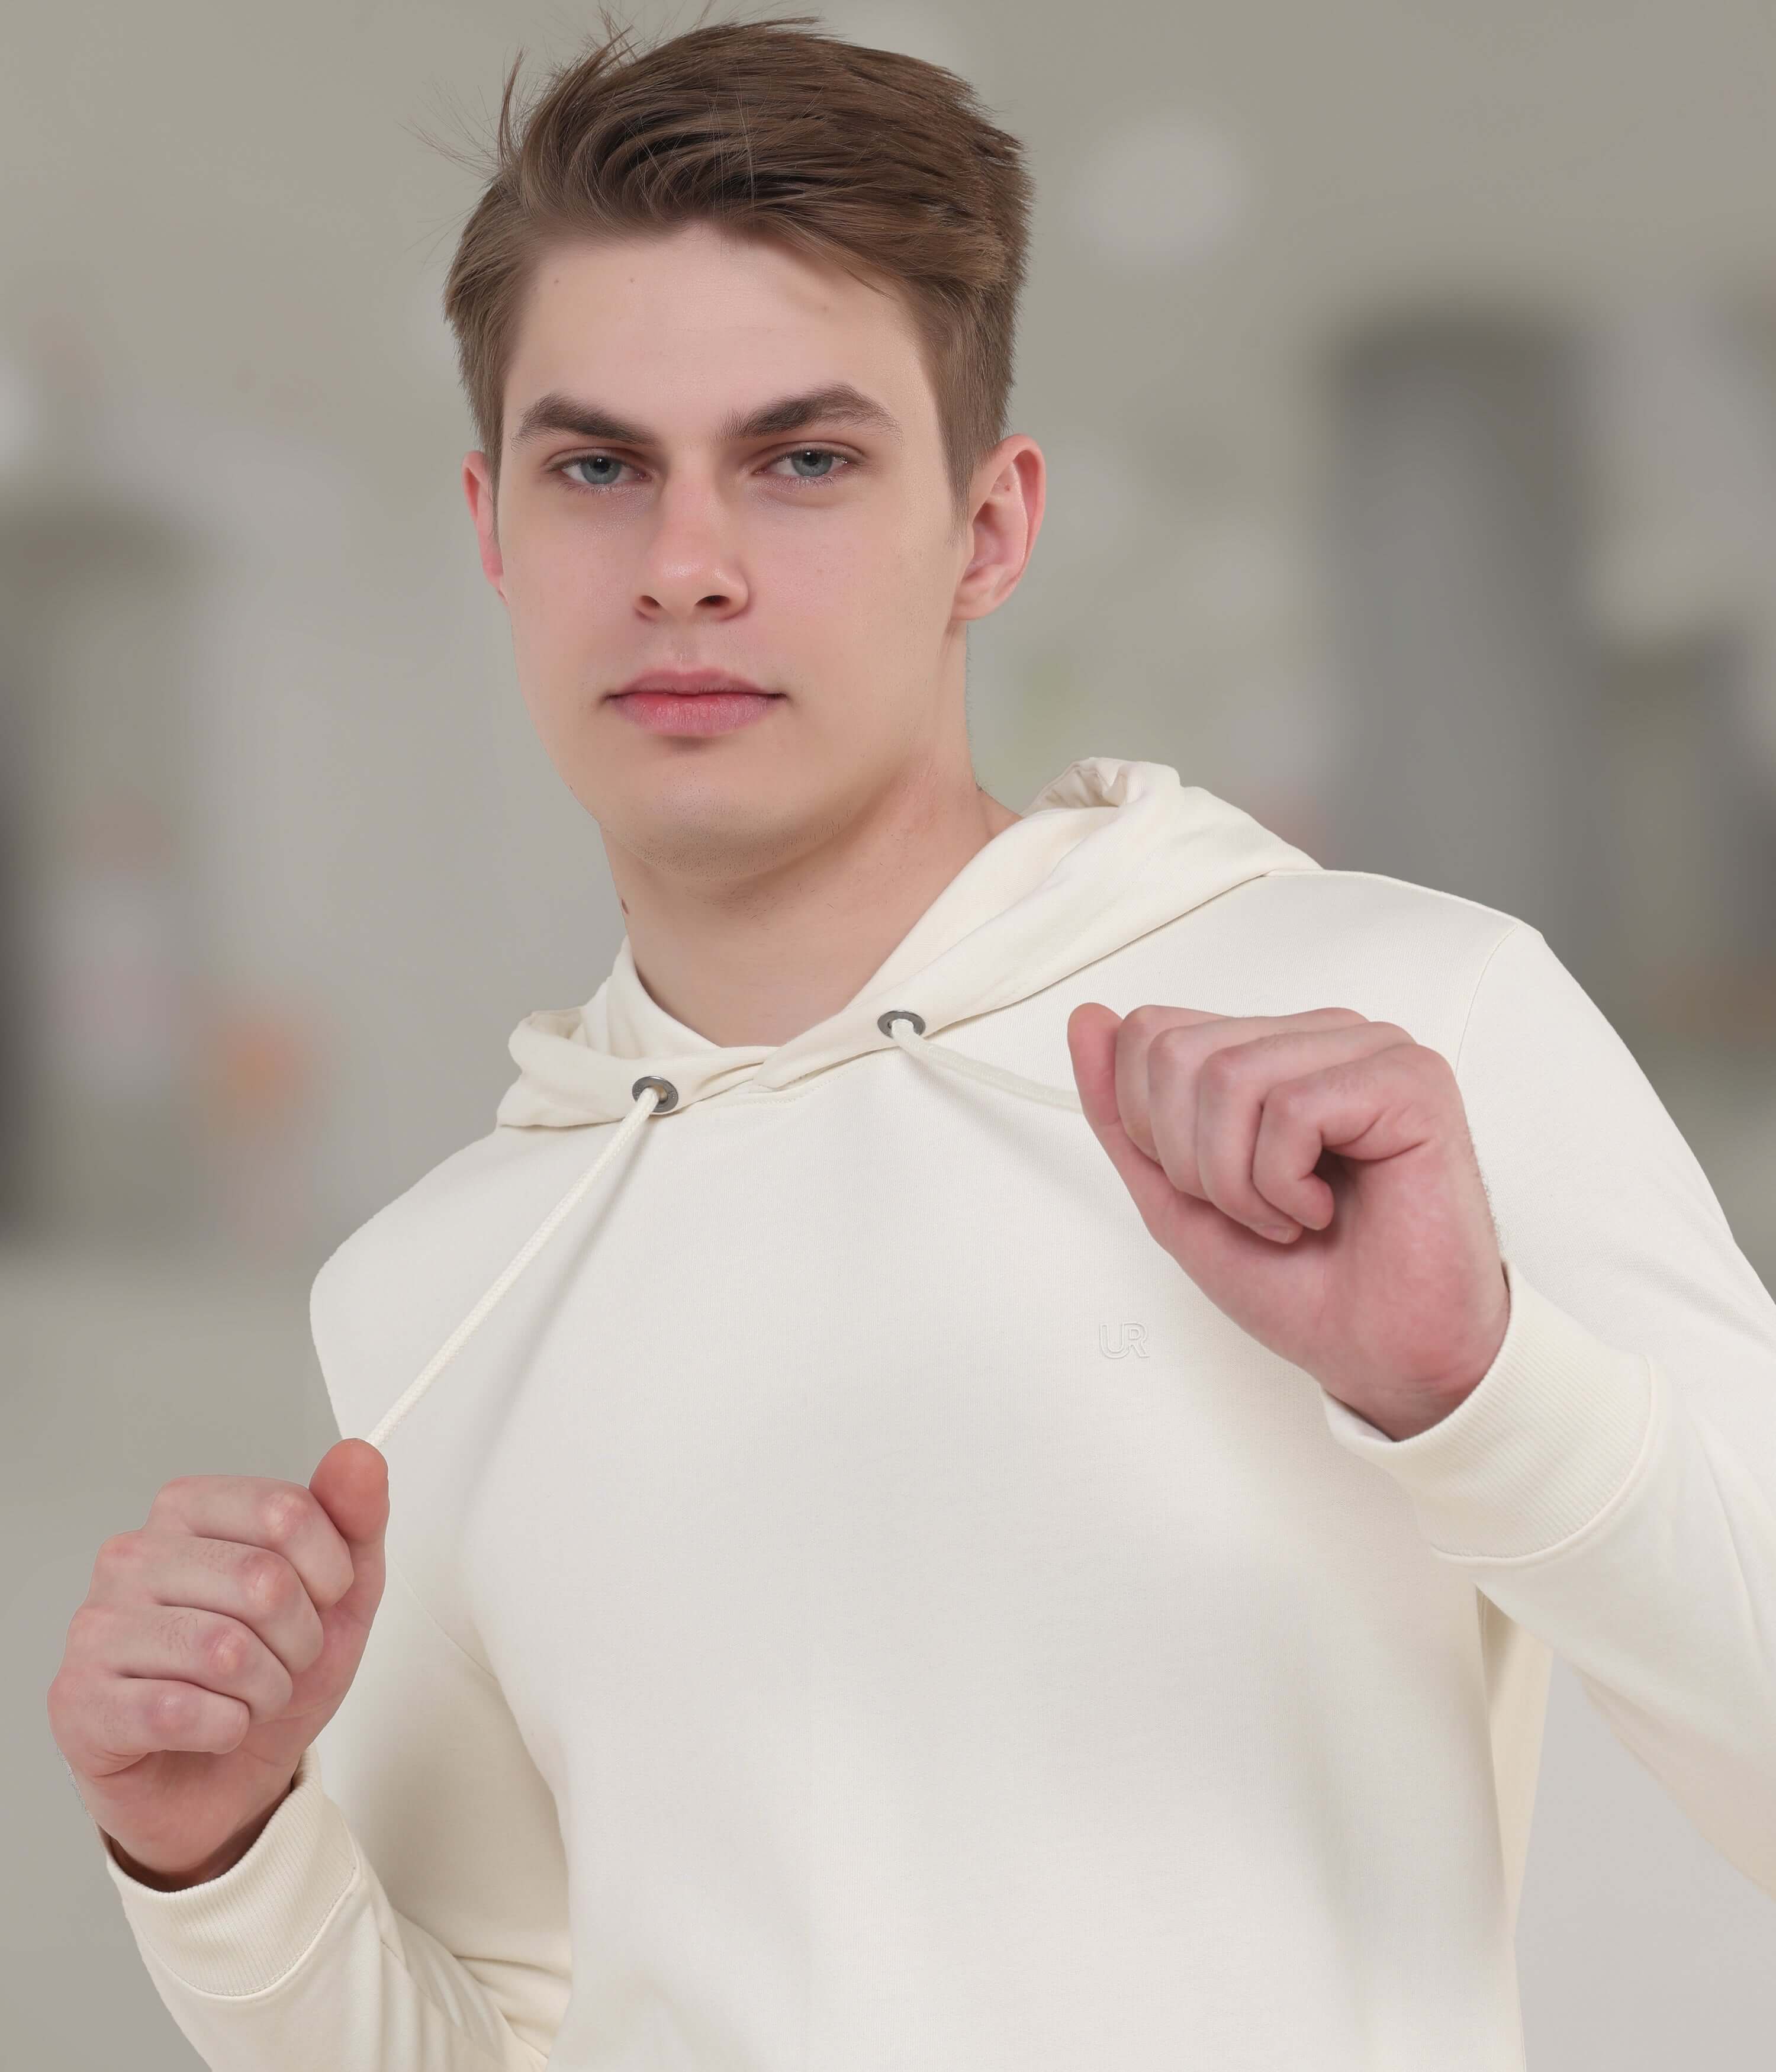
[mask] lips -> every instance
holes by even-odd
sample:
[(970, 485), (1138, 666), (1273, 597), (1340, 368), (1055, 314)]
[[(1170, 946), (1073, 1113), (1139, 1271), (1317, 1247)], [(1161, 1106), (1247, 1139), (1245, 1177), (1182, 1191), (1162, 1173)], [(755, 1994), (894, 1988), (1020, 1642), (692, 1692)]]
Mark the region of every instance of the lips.
[(621, 717), (653, 734), (701, 737), (725, 734), (758, 722), (781, 700), (780, 694), (767, 693), (755, 689), (731, 688), (731, 681), (711, 689), (664, 690), (640, 686), (618, 694), (613, 699)]
[(642, 692), (681, 696), (693, 696), (724, 692), (761, 696), (778, 696), (748, 680), (726, 672), (711, 670), (683, 672), (654, 672), (637, 676), (611, 695), (620, 697)]

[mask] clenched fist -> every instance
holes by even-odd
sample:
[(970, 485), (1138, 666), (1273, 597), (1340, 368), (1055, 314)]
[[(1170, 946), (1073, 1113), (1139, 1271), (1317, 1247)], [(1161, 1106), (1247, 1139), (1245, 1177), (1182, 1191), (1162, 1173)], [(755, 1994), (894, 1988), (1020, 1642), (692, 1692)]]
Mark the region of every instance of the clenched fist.
[(88, 1594), (71, 1619), (63, 1660), (47, 1694), (51, 1728), (87, 1807), (125, 1872), (158, 1889), (176, 1889), (220, 1876), (247, 1852), (289, 1790), (301, 1755), (335, 1712), (354, 1679), (383, 1589), (388, 1502), (386, 1459), (368, 1441), (347, 1437), (324, 1454), (307, 1487), (282, 1479), (230, 1476), (177, 1477), (158, 1491), (143, 1527), (116, 1535), (99, 1548)]

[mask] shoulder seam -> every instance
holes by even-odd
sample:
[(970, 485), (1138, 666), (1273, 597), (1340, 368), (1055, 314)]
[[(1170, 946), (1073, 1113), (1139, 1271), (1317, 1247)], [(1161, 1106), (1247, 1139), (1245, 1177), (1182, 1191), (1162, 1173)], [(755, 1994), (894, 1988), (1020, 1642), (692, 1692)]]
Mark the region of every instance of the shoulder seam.
[(428, 1604), (403, 1565), (395, 1557), (384, 1544), (384, 1562), (388, 1576), (398, 1578), (431, 1627), (459, 1657), (473, 1668), (481, 1678), (504, 1692), (496, 1675), (465, 1648), (446, 1629)]
[(1476, 976), (1464, 1016), (1462, 1029), (1457, 1043), (1452, 1068), (1458, 1081), (1462, 1061), (1479, 992), (1492, 963), (1502, 948), (1528, 926), (1519, 919), (1500, 935), (1486, 955)]
[(1516, 926), (1532, 925), (1500, 907), (1417, 881), (1403, 879), (1388, 874), (1322, 865), (1320, 874), (1326, 878), (1361, 879), (1392, 885), (1514, 922)]

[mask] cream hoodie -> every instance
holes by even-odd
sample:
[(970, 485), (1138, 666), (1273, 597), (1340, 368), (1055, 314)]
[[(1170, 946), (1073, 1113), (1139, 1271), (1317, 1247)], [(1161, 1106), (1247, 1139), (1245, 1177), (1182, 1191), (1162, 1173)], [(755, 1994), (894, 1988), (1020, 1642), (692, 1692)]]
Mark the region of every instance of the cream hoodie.
[[(711, 1045), (645, 994), (627, 947), (586, 1005), (527, 1017), (495, 1128), (441, 1163), (343, 1243), (313, 1284), (313, 1333), (340, 1430), (371, 1437), (390, 1458), (389, 1578), (357, 1681), (252, 1849), (216, 1881), (161, 1894), (104, 1858), (158, 1992), (216, 2072), (1522, 2072), (1513, 1938), (1552, 1651), (1704, 1836), (1776, 1895), (1776, 1305), (1738, 1248), (1704, 1175), (1627, 1049), (1531, 923), (1387, 876), (1328, 870), (1162, 764), (1098, 756), (1075, 763), (961, 870), (852, 1003), (781, 1046)], [(1494, 1367), (1453, 1415), (1395, 1443), (1232, 1324), (1153, 1241), (1076, 1104), (1064, 1026), (1087, 1001), (1272, 1015), (1335, 1004), (1400, 1024), (1455, 1067), (1506, 1258), (1511, 1320)]]

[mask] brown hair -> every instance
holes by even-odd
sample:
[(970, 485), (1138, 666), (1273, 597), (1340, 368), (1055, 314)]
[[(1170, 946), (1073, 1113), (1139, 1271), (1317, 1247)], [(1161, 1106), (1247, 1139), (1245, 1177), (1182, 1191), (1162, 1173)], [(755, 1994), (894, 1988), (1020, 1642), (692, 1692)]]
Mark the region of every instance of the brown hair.
[(442, 297), (478, 439), (498, 487), (504, 384), (522, 301), (541, 249), (557, 239), (665, 231), (699, 219), (841, 265), (870, 285), (898, 287), (913, 316), (942, 431), (948, 481), (960, 524), (973, 468), (1004, 435), (1033, 188), (1018, 140), (988, 121), (968, 84), (949, 71), (908, 56), (853, 44), (820, 29), (812, 15), (705, 23), (637, 54), (629, 30), (601, 8), (605, 39), (552, 73), (539, 97), (515, 119), (514, 91), (522, 53), (505, 80), (490, 181), (461, 233)]

